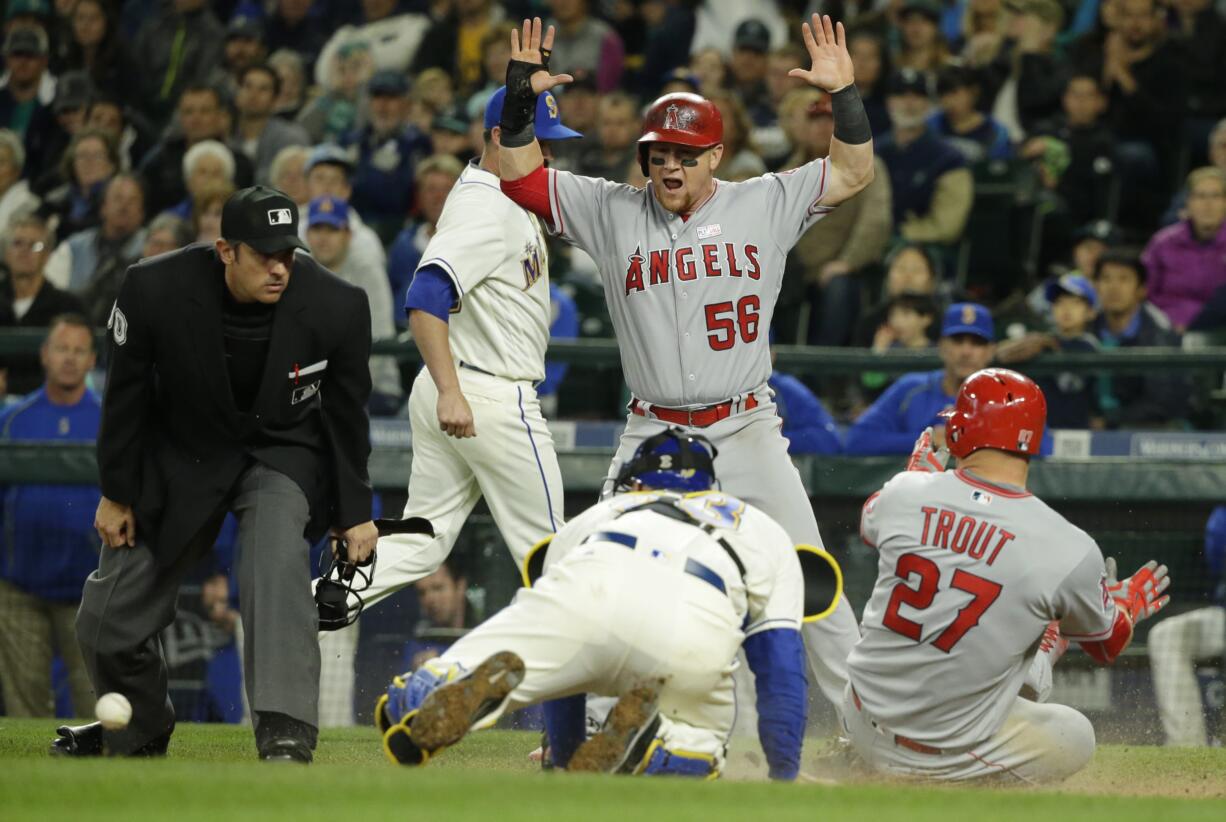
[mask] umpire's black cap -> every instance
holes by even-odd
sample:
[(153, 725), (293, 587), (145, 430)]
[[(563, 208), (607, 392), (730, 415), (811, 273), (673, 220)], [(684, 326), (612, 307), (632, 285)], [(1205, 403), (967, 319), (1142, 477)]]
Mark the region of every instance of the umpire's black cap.
[(298, 210), (294, 202), (280, 191), (264, 186), (254, 186), (237, 191), (224, 203), (221, 220), (221, 236), (230, 243), (245, 243), (263, 254), (271, 254), (293, 248), (308, 250), (307, 246), (298, 236)]

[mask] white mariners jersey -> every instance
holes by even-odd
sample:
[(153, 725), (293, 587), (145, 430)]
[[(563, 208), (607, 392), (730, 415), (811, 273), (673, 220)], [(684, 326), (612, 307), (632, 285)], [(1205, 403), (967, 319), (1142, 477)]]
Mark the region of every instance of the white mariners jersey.
[(863, 614), (862, 637), (848, 657), (849, 678), (867, 713), (888, 731), (944, 749), (967, 748), (988, 739), (998, 731), (1017, 696), (1046, 624), (1059, 619), (1062, 635), (1073, 640), (1102, 639), (1109, 635), (1116, 616), (1114, 603), (1107, 593), (1103, 556), (1094, 540), (1028, 492), (989, 484), (962, 469), (940, 473), (902, 472), (865, 503), (860, 526), (863, 539), (879, 551), (879, 576)]
[(435, 264), (449, 275), (460, 297), (449, 318), (449, 340), (453, 356), (461, 362), (508, 379), (536, 381), (544, 379), (544, 356), (548, 340), (551, 311), (547, 255), (541, 224), (536, 217), (515, 204), (501, 192), (498, 177), (470, 163), (449, 194), (436, 231), (424, 250), (418, 269)]
[[(636, 550), (656, 559), (662, 566), (684, 571), (688, 560), (695, 560), (720, 577), (746, 637), (768, 629), (801, 628), (805, 585), (796, 549), (781, 526), (761, 511), (732, 496), (715, 491), (690, 494), (651, 491), (620, 494), (598, 503), (567, 523), (549, 542), (544, 565), (545, 573), (570, 558), (592, 551)], [(734, 551), (745, 569), (744, 577), (728, 552), (720, 543), (721, 538)]]
[(782, 279), (786, 254), (809, 227), (831, 209), (818, 205), (828, 189), (828, 160), (818, 159), (790, 172), (768, 174), (742, 182), (716, 181), (714, 193), (686, 220), (660, 207), (649, 184), (643, 189), (550, 169), (548, 182), (552, 229), (587, 252), (597, 264), (617, 337), (626, 381), (635, 397), (663, 406), (689, 407), (713, 404), (760, 388), (771, 375), (768, 331)]

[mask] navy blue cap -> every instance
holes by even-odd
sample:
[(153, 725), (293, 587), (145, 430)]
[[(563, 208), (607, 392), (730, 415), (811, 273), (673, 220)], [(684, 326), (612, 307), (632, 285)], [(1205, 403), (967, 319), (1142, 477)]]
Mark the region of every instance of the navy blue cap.
[(336, 228), (348, 228), (349, 206), (344, 200), (330, 196), (322, 196), (311, 200), (308, 207), (308, 228), (320, 225), (326, 225)]
[(1067, 273), (1048, 282), (1045, 288), (1045, 297), (1049, 303), (1054, 303), (1057, 297), (1065, 293), (1080, 297), (1086, 300), (1092, 308), (1097, 309), (1099, 304), (1096, 291), (1092, 284), (1085, 276), (1075, 273)]
[(941, 332), (942, 338), (962, 334), (971, 334), (990, 342), (995, 340), (994, 322), (990, 312), (985, 306), (969, 302), (953, 303), (945, 312)]
[[(583, 137), (582, 134), (562, 124), (558, 105), (555, 97), (549, 90), (538, 95), (535, 122), (535, 136), (541, 140), (557, 140)], [(484, 116), (484, 128), (488, 130), (500, 123), (507, 88), (503, 85), (493, 93), (486, 105)]]
[(407, 77), (403, 72), (388, 70), (383, 70), (375, 73), (371, 78), (368, 84), (368, 90), (371, 95), (392, 96), (403, 96), (409, 92), (409, 82)]

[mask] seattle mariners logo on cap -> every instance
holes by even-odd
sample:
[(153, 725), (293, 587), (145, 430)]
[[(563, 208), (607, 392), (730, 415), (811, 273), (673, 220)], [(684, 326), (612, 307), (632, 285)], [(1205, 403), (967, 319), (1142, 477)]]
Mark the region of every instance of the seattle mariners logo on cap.
[(270, 226), (283, 225), (292, 223), (292, 217), (289, 209), (281, 208), (283, 209), (275, 209), (267, 211), (268, 220)]
[(545, 104), (548, 110), (550, 119), (556, 119), (559, 117), (558, 106), (556, 100), (552, 94), (545, 92)]
[(962, 322), (969, 325), (974, 323), (976, 318), (976, 313), (973, 307), (969, 304), (962, 307)]

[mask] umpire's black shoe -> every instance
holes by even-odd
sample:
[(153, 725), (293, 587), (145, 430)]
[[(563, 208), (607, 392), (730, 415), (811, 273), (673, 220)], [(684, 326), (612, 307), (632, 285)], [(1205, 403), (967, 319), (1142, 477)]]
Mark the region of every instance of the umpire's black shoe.
[[(52, 756), (70, 756), (85, 757), (102, 756), (106, 752), (104, 746), (103, 729), (99, 721), (78, 726), (60, 726), (57, 730), (58, 737), (52, 741), (49, 751)], [(170, 737), (170, 732), (160, 736), (131, 752), (128, 756), (143, 757), (154, 757), (166, 755)]]
[(261, 747), (259, 756), (262, 761), (271, 762), (287, 762), (305, 764), (310, 764), (313, 760), (313, 754), (311, 748), (304, 740), (294, 737), (281, 737), (269, 741)]

